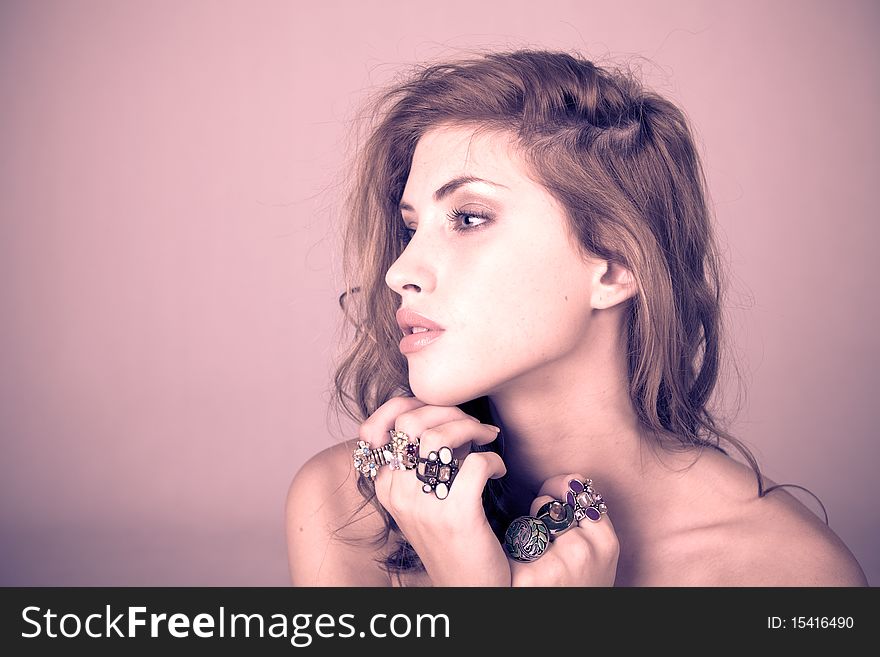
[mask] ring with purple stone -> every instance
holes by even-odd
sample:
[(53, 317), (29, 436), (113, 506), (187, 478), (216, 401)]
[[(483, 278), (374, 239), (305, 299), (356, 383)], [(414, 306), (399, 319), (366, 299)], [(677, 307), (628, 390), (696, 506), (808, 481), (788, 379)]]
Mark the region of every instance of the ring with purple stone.
[(607, 513), (607, 506), (601, 495), (593, 488), (591, 478), (583, 481), (573, 479), (568, 482), (568, 491), (566, 495), (566, 502), (573, 507), (575, 520), (579, 522), (585, 518), (597, 523), (601, 519), (601, 515)]
[(417, 462), (416, 473), (417, 478), (423, 483), (422, 490), (426, 493), (433, 492), (438, 499), (445, 499), (448, 495), (453, 481), (459, 469), (459, 460), (453, 457), (452, 449), (447, 446), (443, 446), (438, 451), (430, 451), (427, 458), (419, 457)]
[(544, 504), (537, 512), (535, 516), (547, 525), (551, 542), (560, 535), (571, 529), (575, 522), (574, 509), (571, 505), (558, 500), (553, 500)]
[(388, 430), (392, 440), (383, 448), (385, 457), (391, 470), (399, 470), (403, 469), (410, 470), (416, 468), (418, 459), (419, 439), (412, 441), (407, 433), (397, 430)]

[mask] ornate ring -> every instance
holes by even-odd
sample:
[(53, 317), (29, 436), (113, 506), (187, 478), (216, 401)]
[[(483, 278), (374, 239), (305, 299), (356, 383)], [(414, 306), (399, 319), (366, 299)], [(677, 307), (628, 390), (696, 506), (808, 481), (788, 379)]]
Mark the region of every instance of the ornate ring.
[(438, 499), (445, 499), (448, 495), (453, 481), (459, 470), (459, 460), (453, 457), (452, 449), (444, 445), (439, 450), (430, 452), (427, 458), (419, 457), (417, 461), (416, 474), (417, 478), (423, 482), (422, 490), (426, 493), (433, 492)]
[(595, 522), (601, 520), (601, 515), (607, 513), (607, 506), (603, 498), (592, 486), (592, 479), (587, 479), (582, 482), (573, 478), (569, 483), (566, 498), (567, 503), (573, 507), (575, 520), (579, 522), (585, 518)]
[(557, 500), (553, 500), (544, 504), (536, 513), (536, 517), (547, 525), (551, 541), (568, 530), (574, 525), (575, 519), (574, 508), (570, 505)]
[(357, 446), (353, 452), (353, 465), (356, 471), (366, 478), (371, 479), (375, 477), (378, 472), (378, 467), (388, 463), (385, 453), (385, 447), (373, 449), (367, 441), (359, 440)]
[(543, 555), (547, 548), (550, 540), (550, 532), (546, 524), (538, 518), (530, 516), (521, 516), (512, 521), (505, 533), (504, 543), (506, 552), (516, 561), (525, 562), (535, 561)]
[(391, 442), (385, 447), (388, 451), (385, 456), (391, 470), (399, 470), (403, 469), (410, 470), (416, 468), (418, 458), (419, 438), (412, 442), (409, 435), (402, 431), (396, 430), (390, 430)]

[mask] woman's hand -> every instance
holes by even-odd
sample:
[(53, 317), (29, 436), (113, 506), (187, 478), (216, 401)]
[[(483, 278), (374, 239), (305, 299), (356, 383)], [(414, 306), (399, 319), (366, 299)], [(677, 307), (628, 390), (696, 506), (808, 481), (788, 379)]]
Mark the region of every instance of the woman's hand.
[(471, 443), (486, 445), (498, 436), (497, 428), (479, 422), (455, 406), (430, 406), (413, 397), (395, 397), (384, 403), (360, 427), (359, 437), (375, 448), (388, 443), (390, 430), (404, 431), (412, 440), (420, 439), (419, 456), (424, 457), (444, 446), (451, 448), (459, 463), (459, 470), (450, 487), (448, 497), (441, 500), (433, 493), (424, 492), (414, 470), (393, 470), (387, 466), (380, 467), (375, 478), (376, 498), (394, 519), (403, 534), (418, 554), (434, 586), (510, 586), (510, 569), (504, 549), (490, 527), (483, 507), (482, 494), (488, 480), (504, 476), (508, 470), (495, 452), (470, 452)]
[[(545, 553), (535, 561), (526, 563), (510, 560), (513, 586), (554, 586), (609, 587), (614, 584), (619, 553), (618, 539), (608, 514), (603, 514), (596, 523), (585, 518), (564, 533), (555, 537), (548, 546)], [(585, 478), (580, 473), (563, 476), (555, 476), (545, 481), (537, 497), (531, 505), (530, 514), (534, 516), (544, 504), (554, 499), (564, 501), (569, 481), (577, 479), (583, 482)]]
[(430, 452), (448, 445), (459, 460), (459, 470), (450, 487), (448, 497), (439, 500), (434, 493), (424, 493), (414, 470), (393, 470), (387, 466), (380, 467), (375, 478), (376, 498), (391, 515), (408, 541), (416, 550), (434, 586), (511, 586), (511, 576), (507, 556), (489, 524), (482, 505), (482, 493), (488, 479), (505, 476), (506, 468), (498, 454), (491, 452), (470, 452), (470, 443), (487, 444), (497, 437), (498, 431), (489, 425), (482, 424), (456, 407), (429, 406), (413, 397), (395, 397), (386, 402), (361, 425), (359, 437), (375, 448), (388, 443), (390, 430), (404, 431), (413, 440), (420, 438), (420, 457), (427, 457)]

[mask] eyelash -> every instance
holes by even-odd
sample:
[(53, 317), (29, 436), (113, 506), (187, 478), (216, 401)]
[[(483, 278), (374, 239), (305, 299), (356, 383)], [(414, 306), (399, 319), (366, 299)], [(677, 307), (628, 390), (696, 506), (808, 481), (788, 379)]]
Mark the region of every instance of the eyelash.
[[(468, 217), (482, 219), (483, 223), (468, 227), (463, 228), (457, 225), (452, 230), (461, 233), (479, 230), (488, 224), (491, 219), (488, 215), (479, 211), (463, 211), (452, 207), (447, 215), (447, 220), (452, 223), (458, 222), (461, 218)], [(411, 240), (416, 229), (410, 228), (403, 226), (401, 230), (401, 237), (406, 244)]]

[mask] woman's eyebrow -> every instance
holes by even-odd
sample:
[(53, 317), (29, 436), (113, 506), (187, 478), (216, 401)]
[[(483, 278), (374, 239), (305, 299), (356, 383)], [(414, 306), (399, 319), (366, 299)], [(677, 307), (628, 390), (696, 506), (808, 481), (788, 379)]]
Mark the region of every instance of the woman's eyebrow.
[[(461, 186), (477, 182), (480, 182), (507, 189), (509, 189), (507, 186), (474, 176), (462, 175), (454, 178), (449, 181), (436, 190), (433, 195), (433, 199), (436, 203), (442, 200)], [(400, 210), (414, 211), (413, 205), (401, 200), (398, 206)]]

